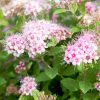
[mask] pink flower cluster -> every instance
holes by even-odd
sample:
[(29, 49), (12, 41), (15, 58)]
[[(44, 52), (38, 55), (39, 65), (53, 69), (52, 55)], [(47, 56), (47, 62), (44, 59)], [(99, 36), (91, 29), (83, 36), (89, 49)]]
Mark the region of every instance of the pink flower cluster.
[(23, 33), (22, 36), (18, 35), (14, 35), (7, 38), (6, 41), (6, 45), (5, 47), (7, 52), (8, 50), (8, 53), (13, 54), (13, 55), (18, 57), (20, 55), (23, 53), (24, 53), (24, 51), (28, 52), (29, 57), (34, 58), (37, 54), (41, 54), (41, 53), (45, 52), (45, 48), (47, 48), (46, 44), (46, 40), (48, 39), (55, 38), (57, 41), (58, 42), (62, 40), (64, 40), (68, 37), (70, 37), (71, 33), (69, 32), (67, 28), (61, 26), (48, 21), (40, 20), (38, 21), (30, 21), (25, 24), (23, 28), (22, 33)]
[(26, 46), (26, 51), (27, 51), (30, 58), (34, 58), (37, 54), (42, 54), (40, 53), (45, 52), (46, 44), (42, 38), (41, 35), (37, 34), (37, 31), (36, 33), (34, 32), (32, 33), (27, 33), (25, 34)]
[(44, 40), (48, 39), (52, 39), (50, 38), (54, 37), (56, 38), (58, 42), (65, 39), (70, 36), (70, 32), (68, 32), (66, 28), (63, 27), (56, 24), (54, 24), (48, 21), (40, 20), (42, 21), (31, 21), (25, 24), (23, 30), (23, 35), (25, 36), (26, 46), (26, 50), (27, 50), (30, 57), (33, 58), (38, 54), (40, 54), (45, 51), (45, 48), (47, 48), (46, 43)]
[(18, 75), (21, 71), (26, 70), (25, 65), (25, 63), (21, 61), (19, 63), (15, 68), (15, 71)]
[(68, 65), (69, 64), (72, 63), (74, 65), (80, 65), (82, 63), (92, 63), (92, 60), (98, 60), (99, 58), (97, 52), (98, 48), (97, 45), (94, 40), (94, 35), (92, 33), (88, 32), (84, 32), (83, 35), (82, 35), (76, 40), (74, 44), (72, 44), (68, 45), (68, 46), (65, 52), (65, 56), (64, 59)]
[(95, 9), (95, 5), (91, 2), (86, 2), (85, 6), (86, 8), (87, 13), (88, 13), (90, 14), (94, 12), (96, 8)]
[(15, 57), (19, 57), (22, 53), (24, 53), (25, 46), (25, 42), (23, 38), (23, 36), (19, 35), (13, 35), (8, 37), (7, 37), (5, 41), (6, 47), (5, 45), (5, 49), (9, 54), (13, 54)]
[(25, 13), (23, 14), (27, 15), (34, 15), (35, 16), (40, 12), (45, 9), (47, 10), (47, 7), (49, 10), (51, 6), (50, 5), (46, 0), (10, 0), (9, 3), (4, 6), (1, 7), (3, 12), (6, 17), (10, 17), (8, 16), (19, 14), (17, 15)]
[(36, 16), (41, 10), (42, 12), (42, 7), (38, 4), (40, 3), (34, 0), (35, 1), (31, 1), (33, 0), (29, 1), (25, 4), (24, 9), (25, 16), (26, 15), (32, 15)]
[(36, 88), (37, 85), (35, 81), (35, 78), (27, 76), (28, 77), (26, 77), (20, 81), (21, 85), (19, 91), (20, 94), (25, 95), (32, 95), (32, 91), (37, 89)]

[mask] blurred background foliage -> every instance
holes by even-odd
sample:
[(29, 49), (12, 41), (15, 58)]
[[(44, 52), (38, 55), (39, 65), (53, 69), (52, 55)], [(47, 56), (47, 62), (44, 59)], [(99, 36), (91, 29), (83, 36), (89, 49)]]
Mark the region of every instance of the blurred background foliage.
[[(88, 26), (82, 25), (81, 27), (80, 23), (79, 23), (82, 17), (81, 18), (77, 17), (81, 15), (84, 16), (85, 12), (85, 7), (84, 5), (86, 1), (84, 1), (79, 5), (75, 4), (70, 6), (70, 11), (65, 12), (67, 10), (63, 9), (52, 7), (48, 15), (45, 16), (45, 12), (43, 12), (37, 17), (40, 19), (46, 19), (50, 20), (53, 14), (57, 14), (58, 16), (58, 23), (59, 23), (66, 26), (70, 28), (71, 32), (73, 33), (72, 38), (69, 38), (64, 41), (61, 42), (55, 46), (55, 41), (51, 41), (49, 45), (50, 45), (50, 49), (47, 49), (46, 53), (41, 56), (40, 55), (38, 60), (33, 61), (29, 58), (27, 54), (23, 54), (20, 58), (17, 59), (11, 55), (7, 54), (8, 53), (4, 51), (4, 45), (5, 45), (4, 41), (5, 37), (17, 32), (21, 32), (22, 27), (26, 20), (30, 19), (29, 16), (25, 17), (26, 16), (15, 16), (9, 19), (5, 18), (3, 15), (2, 11), (0, 9), (0, 100), (18, 100), (19, 95), (13, 94), (12, 94), (8, 96), (7, 93), (7, 87), (11, 84), (12, 84), (17, 87), (19, 87), (19, 81), (24, 75), (25, 77), (28, 72), (29, 75), (33, 75), (38, 83), (38, 90), (43, 91), (47, 94), (57, 95), (57, 100), (100, 100), (99, 95), (99, 94), (94, 88), (94, 84), (96, 81), (96, 75), (97, 73), (100, 69), (100, 59), (97, 63), (89, 64), (87, 70), (84, 69), (82, 64), (79, 68), (78, 68), (71, 66), (73, 65), (68, 65), (64, 63), (63, 59), (64, 53), (64, 51), (68, 42), (75, 38), (75, 36), (79, 34), (82, 30), (91, 30), (95, 29), (95, 25), (93, 24), (92, 24)], [(20, 75), (16, 74), (14, 70), (16, 65), (17, 65), (20, 60), (22, 60), (26, 62), (27, 73), (22, 71)], [(33, 98), (29, 97), (20, 97), (20, 99), (19, 100), (33, 100)], [(96, 22), (98, 23), (96, 25), (100, 26), (100, 22)]]

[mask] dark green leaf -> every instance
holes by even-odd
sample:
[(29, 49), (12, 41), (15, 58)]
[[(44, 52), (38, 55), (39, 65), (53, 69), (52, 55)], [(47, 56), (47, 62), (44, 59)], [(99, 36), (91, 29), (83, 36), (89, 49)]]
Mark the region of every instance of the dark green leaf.
[(0, 78), (0, 86), (6, 83), (6, 82), (5, 78), (1, 77)]
[(37, 76), (36, 80), (37, 82), (41, 82), (50, 80), (50, 79), (46, 74), (45, 72), (42, 72), (38, 75), (40, 76)]

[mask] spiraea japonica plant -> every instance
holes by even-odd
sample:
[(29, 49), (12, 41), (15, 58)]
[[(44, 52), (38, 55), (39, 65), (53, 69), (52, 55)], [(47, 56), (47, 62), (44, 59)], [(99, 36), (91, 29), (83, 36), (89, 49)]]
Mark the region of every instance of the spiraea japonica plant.
[(100, 98), (100, 1), (98, 0), (1, 0), (0, 3), (0, 100), (99, 100)]

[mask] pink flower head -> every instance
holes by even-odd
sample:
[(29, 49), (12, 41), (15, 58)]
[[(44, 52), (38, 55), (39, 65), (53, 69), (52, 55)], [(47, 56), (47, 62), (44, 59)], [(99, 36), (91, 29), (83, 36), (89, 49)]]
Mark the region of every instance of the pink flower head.
[(98, 82), (99, 83), (95, 83), (95, 87), (100, 93), (100, 83)]
[(9, 54), (13, 54), (15, 57), (19, 57), (23, 52), (24, 54), (25, 45), (23, 37), (20, 35), (13, 35), (8, 37), (7, 37), (5, 41), (6, 45), (5, 44), (5, 49)]
[(34, 21), (29, 21), (31, 22), (26, 23), (23, 30), (23, 34), (26, 42), (26, 49), (29, 55), (29, 57), (34, 58), (36, 58), (34, 57), (38, 54), (40, 54), (45, 51), (46, 45), (45, 41), (44, 43), (45, 38), (47, 38), (48, 33), (45, 33), (45, 28), (41, 26), (42, 23)]
[(15, 71), (18, 75), (21, 71), (26, 70), (25, 65), (25, 63), (21, 61), (19, 63), (15, 68)]
[(85, 5), (87, 13), (92, 14), (90, 13), (94, 12), (95, 8), (95, 5), (91, 2), (87, 2)]
[(36, 88), (37, 85), (35, 81), (35, 78), (27, 76), (27, 77), (24, 78), (20, 81), (21, 85), (19, 91), (20, 94), (25, 95), (32, 95), (32, 91), (37, 89)]
[(38, 54), (40, 54), (45, 51), (45, 48), (47, 48), (45, 40), (47, 39), (51, 39), (51, 38), (55, 37), (58, 42), (62, 40), (64, 40), (68, 37), (70, 36), (70, 32), (67, 31), (67, 29), (61, 26), (48, 21), (40, 20), (36, 21), (30, 21), (25, 24), (23, 30), (23, 35), (26, 42), (25, 45), (26, 43), (26, 47), (25, 47), (30, 57), (33, 58)]
[(28, 53), (29, 57), (34, 59), (37, 54), (41, 54), (41, 53), (45, 52), (46, 44), (42, 38), (43, 37), (39, 37), (42, 35), (36, 34), (38, 32), (34, 33), (27, 33), (25, 36), (25, 40), (27, 41), (26, 44), (26, 49)]
[(92, 60), (98, 60), (99, 58), (97, 52), (98, 48), (97, 45), (94, 40), (94, 35), (89, 32), (84, 32), (84, 34), (79, 37), (75, 42), (74, 44), (68, 45), (67, 50), (66, 48), (64, 60), (67, 61), (65, 62), (69, 64), (72, 63), (74, 65), (79, 65), (83, 62), (84, 63), (92, 63)]

